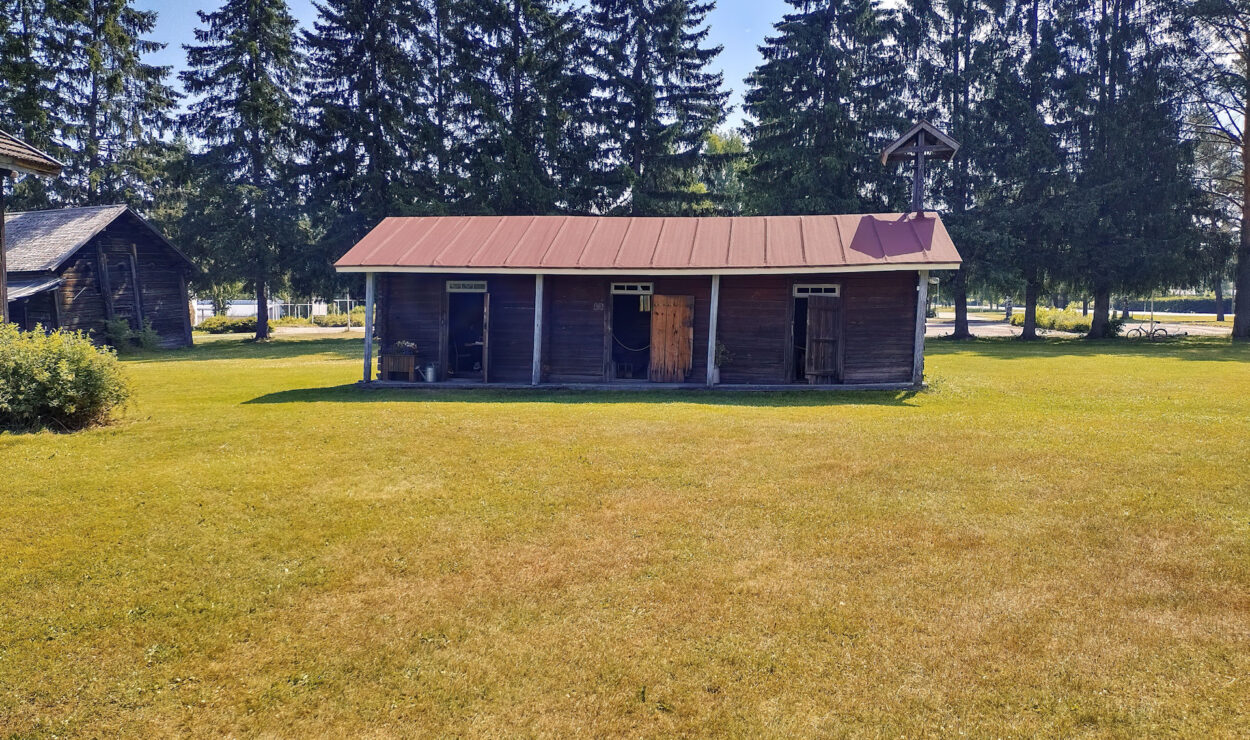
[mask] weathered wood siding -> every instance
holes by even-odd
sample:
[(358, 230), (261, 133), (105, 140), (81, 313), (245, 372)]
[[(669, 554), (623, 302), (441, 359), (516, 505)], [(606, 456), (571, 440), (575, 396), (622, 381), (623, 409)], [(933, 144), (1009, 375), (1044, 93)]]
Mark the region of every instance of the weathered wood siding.
[(790, 318), (792, 303), (791, 292), (793, 280), (789, 275), (722, 276), (721, 281), (717, 340), (724, 344), (730, 359), (721, 366), (721, 381), (726, 384), (759, 383), (770, 384), (791, 382), (791, 373), (786, 365), (787, 349), (791, 332)]
[[(795, 383), (791, 348), (795, 283), (841, 283), (842, 383), (907, 382), (911, 379), (917, 272), (887, 272), (814, 275), (762, 275), (724, 276), (721, 280), (719, 338), (731, 357), (720, 369), (723, 384)], [(416, 342), (422, 365), (434, 358), (445, 368), (446, 300), (446, 280), (486, 280), (491, 294), (491, 380), (502, 382), (527, 382), (531, 375), (534, 281), (531, 275), (453, 275), (385, 274), (379, 276), (378, 335), (384, 346), (400, 339)], [(545, 280), (542, 380), (549, 382), (602, 382), (607, 378), (611, 282), (652, 282), (657, 295), (694, 296), (694, 333), (691, 383), (705, 378), (710, 296), (710, 276), (655, 277), (548, 275)]]
[(47, 330), (57, 329), (55, 309), (53, 302), (56, 298), (56, 290), (50, 290), (33, 295), (21, 300), (9, 302), (10, 320), (19, 325), (24, 331), (32, 331), (37, 325)]
[[(911, 380), (914, 349), (918, 272), (883, 272), (851, 274), (841, 279), (844, 322), (843, 383), (907, 382)], [(835, 275), (818, 282), (836, 282)]]
[(533, 335), (534, 278), (526, 275), (495, 275), (485, 276), (445, 274), (379, 274), (378, 279), (377, 327), (376, 334), (383, 352), (392, 343), (403, 340), (417, 343), (418, 363), (423, 367), (430, 362), (438, 363), (442, 374), (446, 369), (446, 283), (450, 280), (486, 280), (491, 299), (489, 337), (489, 375), (492, 382), (529, 382), (531, 374)]
[[(160, 337), (161, 347), (185, 346), (190, 343), (190, 316), (185, 284), (188, 266), (145, 226), (127, 213), (120, 217), (80, 248), (56, 273), (64, 282), (55, 292), (62, 328), (89, 332), (96, 341), (103, 340), (106, 321), (110, 315), (125, 318), (133, 329), (138, 329), (148, 320)], [(101, 273), (107, 265), (107, 276)]]
[(609, 282), (605, 277), (553, 275), (545, 279), (545, 323), (543, 356), (544, 380), (555, 382), (602, 382), (606, 376), (606, 333), (607, 307), (609, 303)]

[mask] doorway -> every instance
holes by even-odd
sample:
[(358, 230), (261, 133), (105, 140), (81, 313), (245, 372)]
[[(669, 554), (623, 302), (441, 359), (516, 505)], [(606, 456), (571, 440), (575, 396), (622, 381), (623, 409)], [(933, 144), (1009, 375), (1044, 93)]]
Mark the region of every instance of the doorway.
[(652, 296), (649, 292), (617, 292), (617, 286), (613, 285), (611, 319), (612, 347), (611, 351), (613, 379), (624, 380), (647, 380), (651, 356), (651, 306)]
[(792, 377), (794, 381), (812, 384), (829, 384), (841, 382), (842, 344), (840, 286), (836, 284), (795, 284), (793, 292), (793, 323), (792, 327), (793, 357)]
[(447, 375), (449, 380), (468, 380), (484, 382), (488, 380), (489, 366), (489, 294), (485, 292), (470, 292), (448, 291), (447, 349)]

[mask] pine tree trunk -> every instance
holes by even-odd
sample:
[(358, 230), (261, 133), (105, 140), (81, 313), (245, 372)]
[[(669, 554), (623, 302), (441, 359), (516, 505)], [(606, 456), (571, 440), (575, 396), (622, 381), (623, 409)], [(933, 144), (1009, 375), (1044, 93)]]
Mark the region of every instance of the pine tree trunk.
[(257, 277), (256, 284), (257, 316), (256, 327), (256, 339), (261, 340), (268, 339), (270, 335), (268, 319), (268, 305), (266, 285), (263, 277)]
[(972, 338), (968, 322), (968, 300), (965, 267), (961, 266), (952, 280), (950, 289), (955, 311), (955, 318), (952, 339), (967, 339)]
[(1108, 333), (1111, 303), (1110, 288), (1097, 288), (1094, 293), (1094, 304), (1090, 330), (1087, 338), (1095, 339), (1104, 338)]
[(1216, 303), (1216, 320), (1221, 322), (1225, 320), (1224, 300), (1223, 289), (1223, 278), (1221, 273), (1214, 282), (1214, 291)]
[(1030, 341), (1038, 339), (1036, 328), (1036, 314), (1038, 298), (1040, 287), (1036, 279), (1029, 279), (1026, 283), (1024, 301), (1024, 320), (1020, 340)]

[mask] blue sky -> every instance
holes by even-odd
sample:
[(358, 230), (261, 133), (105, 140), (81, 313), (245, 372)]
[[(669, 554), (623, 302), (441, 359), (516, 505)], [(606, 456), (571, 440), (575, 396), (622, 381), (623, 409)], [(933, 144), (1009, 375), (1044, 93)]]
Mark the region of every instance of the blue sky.
[[(744, 78), (760, 61), (758, 46), (787, 8), (783, 0), (722, 0), (709, 16), (711, 42), (724, 47), (716, 63), (724, 73), (726, 87), (732, 91), (731, 102), (735, 107), (727, 123), (735, 127), (741, 120), (740, 104)], [(171, 65), (178, 71), (186, 64), (182, 44), (193, 42), (193, 30), (198, 25), (197, 9), (214, 10), (219, 4), (160, 0), (137, 0), (138, 7), (158, 11), (158, 24), (151, 38), (169, 45), (153, 58), (157, 63)], [(294, 14), (307, 27), (316, 14), (311, 0), (288, 0)]]

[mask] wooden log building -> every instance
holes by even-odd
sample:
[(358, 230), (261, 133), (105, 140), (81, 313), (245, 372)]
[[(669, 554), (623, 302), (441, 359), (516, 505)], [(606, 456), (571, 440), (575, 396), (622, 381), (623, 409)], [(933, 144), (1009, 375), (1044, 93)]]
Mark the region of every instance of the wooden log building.
[[(336, 263), (338, 271), (367, 273), (367, 330), (376, 334), (383, 354), (383, 381), (414, 381), (431, 369), (434, 382), (521, 385), (663, 384), (762, 388), (806, 386), (915, 387), (923, 381), (923, 333), (930, 271), (956, 269), (961, 259), (939, 217), (931, 213), (824, 216), (623, 218), (558, 216), (388, 218)], [(416, 352), (415, 373), (386, 359), (397, 341)], [(375, 381), (367, 342), (365, 381)]]
[(103, 341), (106, 320), (120, 316), (136, 331), (150, 321), (165, 348), (192, 344), (186, 282), (193, 268), (191, 262), (147, 222), (124, 205), (7, 213), (4, 219), (5, 249), (8, 283), (8, 306), (10, 319), (30, 331), (37, 323), (48, 329), (59, 328), (87, 331), (97, 341)]

